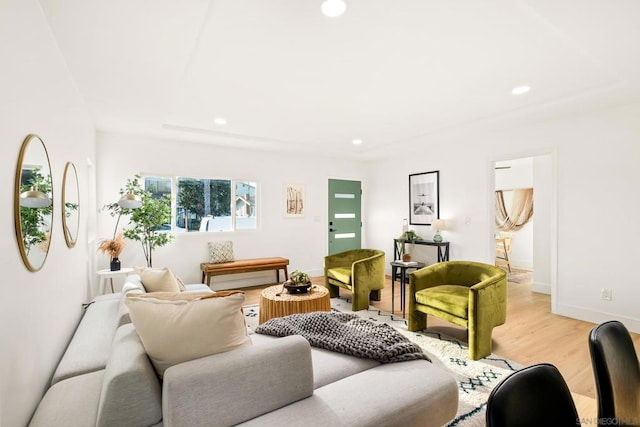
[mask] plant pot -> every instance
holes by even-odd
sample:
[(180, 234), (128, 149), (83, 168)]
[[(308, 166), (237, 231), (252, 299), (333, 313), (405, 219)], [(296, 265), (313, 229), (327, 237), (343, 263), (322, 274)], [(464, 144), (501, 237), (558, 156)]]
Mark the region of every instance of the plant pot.
[(411, 254), (407, 253), (406, 253), (402, 255), (402, 261), (405, 262), (410, 262), (411, 260)]
[(290, 283), (285, 282), (284, 286), (290, 294), (303, 293), (307, 293), (309, 289), (310, 289), (312, 285), (310, 282), (302, 284)]
[(110, 270), (113, 271), (119, 271), (121, 268), (121, 263), (119, 259), (117, 258), (113, 258), (111, 261), (110, 266)]

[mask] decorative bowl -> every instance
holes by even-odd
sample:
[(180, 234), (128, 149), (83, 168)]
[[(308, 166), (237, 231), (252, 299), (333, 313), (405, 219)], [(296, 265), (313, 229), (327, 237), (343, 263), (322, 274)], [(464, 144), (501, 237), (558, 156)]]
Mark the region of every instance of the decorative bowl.
[(287, 289), (288, 293), (292, 294), (303, 293), (307, 293), (309, 289), (310, 289), (312, 285), (310, 282), (305, 284), (298, 284), (287, 282), (284, 285), (285, 289)]

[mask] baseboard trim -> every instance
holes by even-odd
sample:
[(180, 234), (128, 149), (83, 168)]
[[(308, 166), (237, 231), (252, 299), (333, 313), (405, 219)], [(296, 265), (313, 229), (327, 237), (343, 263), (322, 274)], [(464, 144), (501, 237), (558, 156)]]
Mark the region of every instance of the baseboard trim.
[(623, 323), (628, 330), (635, 333), (640, 333), (640, 319), (630, 317), (604, 311), (589, 309), (577, 306), (564, 304), (557, 304), (556, 310), (556, 314), (565, 316), (597, 324), (612, 320), (617, 320)]
[(541, 293), (549, 295), (551, 295), (551, 285), (549, 284), (537, 282), (533, 282), (531, 288), (533, 292)]

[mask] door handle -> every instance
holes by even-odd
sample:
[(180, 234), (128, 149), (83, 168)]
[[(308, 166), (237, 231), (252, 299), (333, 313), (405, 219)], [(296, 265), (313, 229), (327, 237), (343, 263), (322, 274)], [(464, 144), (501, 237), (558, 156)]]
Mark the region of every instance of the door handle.
[(329, 231), (330, 232), (334, 232), (339, 230), (335, 229), (330, 228)]

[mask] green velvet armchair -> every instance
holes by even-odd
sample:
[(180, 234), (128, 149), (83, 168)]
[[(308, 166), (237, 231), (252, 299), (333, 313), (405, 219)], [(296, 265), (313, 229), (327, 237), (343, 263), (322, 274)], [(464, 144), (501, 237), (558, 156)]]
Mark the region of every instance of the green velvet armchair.
[(369, 308), (370, 299), (380, 301), (380, 291), (385, 285), (385, 255), (384, 251), (373, 249), (358, 249), (327, 256), (324, 260), (325, 286), (329, 291), (331, 297), (339, 297), (339, 288), (344, 288), (352, 291), (352, 310), (357, 311)]
[(408, 330), (413, 331), (425, 329), (427, 325), (427, 313), (454, 324), (467, 328), (470, 358), (475, 361), (492, 353), (492, 331), (494, 327), (504, 324), (506, 320), (507, 288), (506, 271), (492, 265), (469, 261), (449, 261), (431, 265), (410, 274)]

